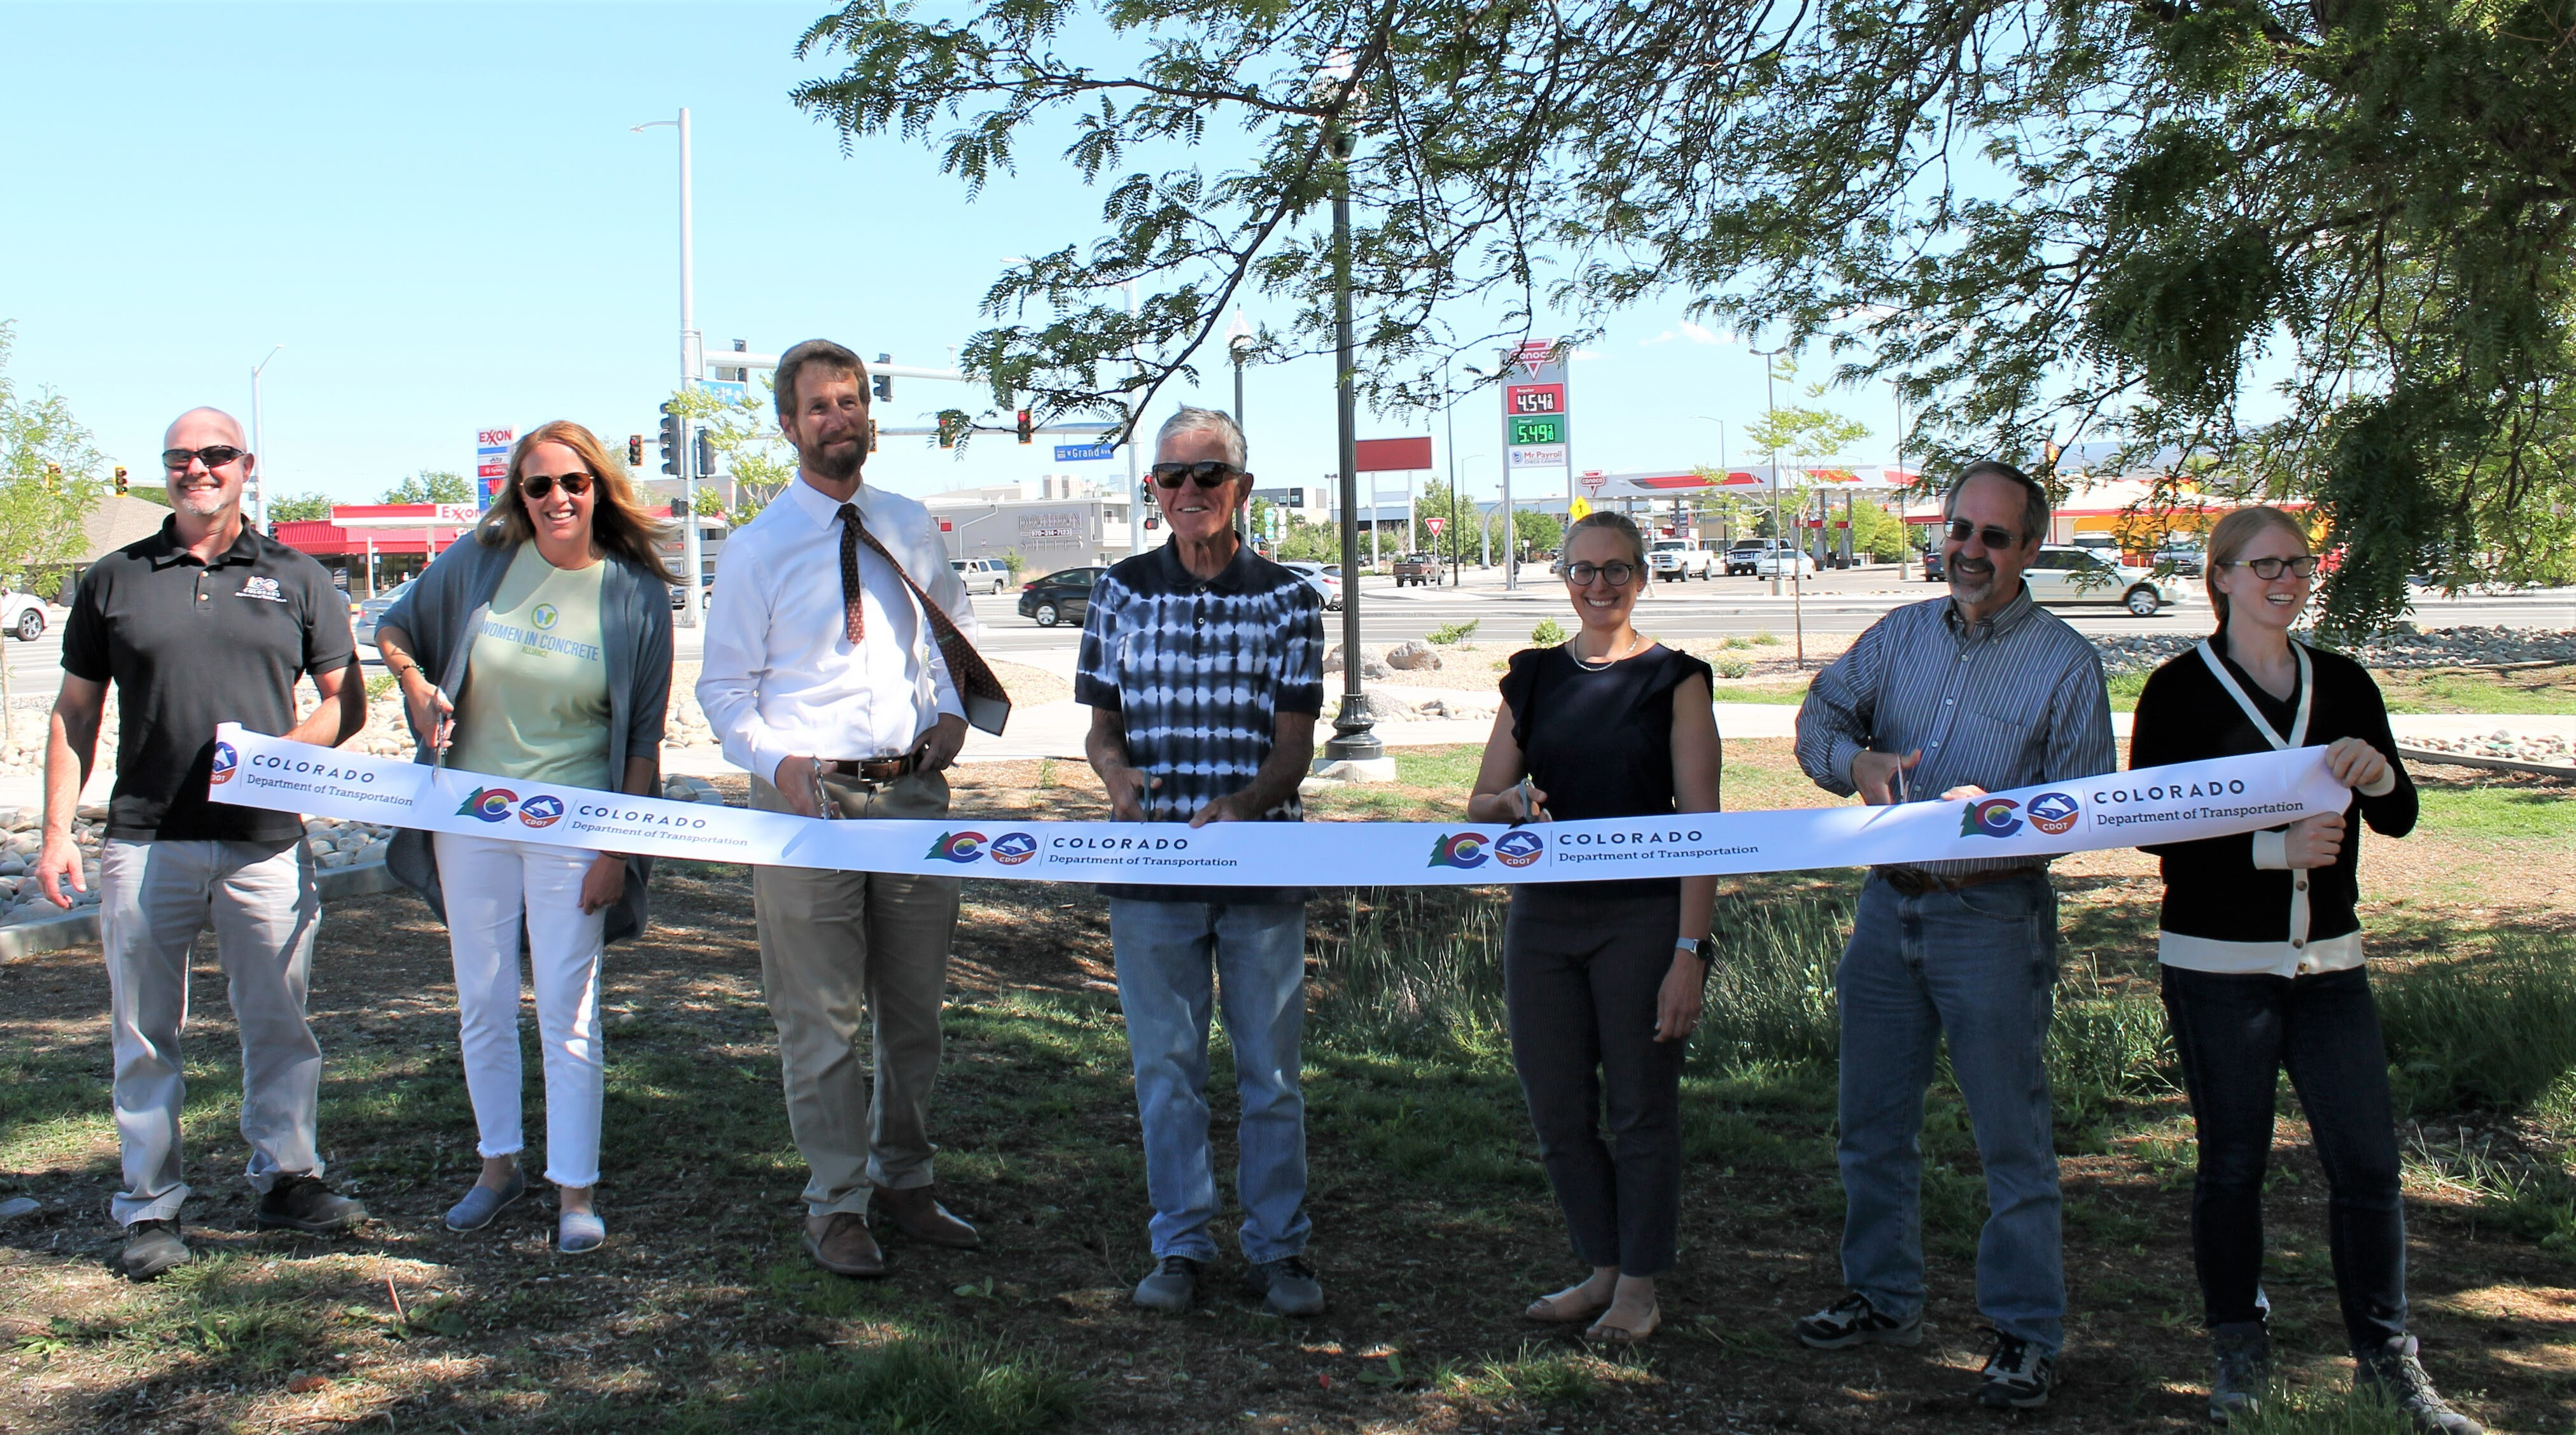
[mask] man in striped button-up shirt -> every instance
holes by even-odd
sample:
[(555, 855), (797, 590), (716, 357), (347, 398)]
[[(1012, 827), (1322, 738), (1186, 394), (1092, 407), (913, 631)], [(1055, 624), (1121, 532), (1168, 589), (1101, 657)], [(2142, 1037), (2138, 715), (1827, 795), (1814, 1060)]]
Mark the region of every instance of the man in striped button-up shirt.
[[(1924, 1290), (1919, 1221), (1920, 1123), (1936, 1045), (1945, 1032), (1985, 1169), (1990, 1210), (1978, 1261), (1979, 1308), (1999, 1334), (1979, 1398), (1987, 1405), (2029, 1407), (2045, 1403), (2063, 1333), (2060, 1201), (2043, 1055), (2056, 971), (2056, 905), (2044, 862), (2010, 857), (1872, 870), (1836, 979), (1841, 1023), (1839, 1162), (1848, 1202), (1842, 1252), (1847, 1297), (1797, 1324), (1798, 1338), (1814, 1348), (1918, 1341)], [(2092, 643), (2033, 602), (2021, 576), (2048, 532), (2045, 491), (2010, 465), (1980, 462), (1961, 473), (1945, 500), (1947, 597), (1898, 609), (1873, 626), (1814, 683), (1799, 715), (1797, 756), (1819, 787), (1876, 804), (1912, 800), (1963, 801), (1993, 791), (2106, 773), (2117, 767), (2103, 675)]]

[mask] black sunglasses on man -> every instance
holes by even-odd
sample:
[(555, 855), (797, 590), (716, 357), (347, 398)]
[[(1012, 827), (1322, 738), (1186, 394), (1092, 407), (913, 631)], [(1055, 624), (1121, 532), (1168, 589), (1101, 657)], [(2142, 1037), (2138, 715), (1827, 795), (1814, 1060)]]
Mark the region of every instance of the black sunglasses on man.
[(173, 448), (163, 451), (161, 456), (165, 469), (176, 472), (187, 469), (192, 460), (201, 461), (210, 471), (248, 456), (249, 450), (229, 445), (214, 445), (195, 449)]
[(1168, 489), (1177, 489), (1186, 481), (1193, 482), (1202, 489), (1215, 489), (1237, 478), (1252, 477), (1247, 471), (1226, 462), (1213, 460), (1196, 462), (1163, 462), (1154, 464), (1149, 471), (1153, 480), (1158, 486)]

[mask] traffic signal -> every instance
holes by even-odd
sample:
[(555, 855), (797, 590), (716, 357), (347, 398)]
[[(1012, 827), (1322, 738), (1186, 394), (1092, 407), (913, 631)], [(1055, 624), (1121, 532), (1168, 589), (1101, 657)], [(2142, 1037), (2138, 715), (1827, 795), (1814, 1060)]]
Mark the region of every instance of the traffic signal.
[(61, 476), (61, 468), (59, 463), (48, 461), (45, 466), (46, 470), (45, 484), (48, 489), (52, 489), (56, 487)]
[[(890, 375), (882, 373), (876, 373), (871, 375), (871, 397), (874, 402), (890, 401), (892, 397), (892, 379)], [(890, 355), (882, 352), (877, 357), (876, 363), (882, 365), (890, 363)]]
[(676, 477), (681, 474), (682, 448), (682, 423), (675, 401), (667, 401), (662, 407), (662, 417), (660, 427), (660, 441), (663, 455), (662, 472)]
[(954, 449), (969, 425), (968, 415), (959, 410), (949, 409), (940, 411), (937, 417), (938, 446), (944, 449)]
[(695, 431), (696, 473), (701, 479), (717, 472), (716, 457), (710, 429), (702, 427)]
[(627, 462), (630, 469), (639, 468), (642, 460), (643, 438), (641, 434), (634, 434), (629, 437), (627, 448)]
[(879, 434), (877, 421), (872, 418), (868, 422), (868, 452), (873, 453), (879, 450)]
[(115, 492), (120, 495), (126, 495), (129, 491), (128, 473), (125, 466), (119, 465), (114, 467), (113, 474)]
[(1016, 418), (1016, 432), (1020, 445), (1028, 445), (1033, 442), (1034, 428), (1031, 411), (1024, 408), (1017, 411)]
[(674, 519), (686, 519), (692, 515), (692, 506), (686, 496), (674, 497), (670, 506)]

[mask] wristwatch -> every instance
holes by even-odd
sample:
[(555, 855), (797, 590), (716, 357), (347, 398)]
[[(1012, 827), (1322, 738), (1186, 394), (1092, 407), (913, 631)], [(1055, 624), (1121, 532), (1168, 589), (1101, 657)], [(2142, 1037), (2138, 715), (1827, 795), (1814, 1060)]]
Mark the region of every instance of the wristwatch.
[(1705, 967), (1713, 966), (1715, 953), (1713, 941), (1705, 937), (1694, 939), (1677, 939), (1676, 950), (1689, 955), (1701, 961)]

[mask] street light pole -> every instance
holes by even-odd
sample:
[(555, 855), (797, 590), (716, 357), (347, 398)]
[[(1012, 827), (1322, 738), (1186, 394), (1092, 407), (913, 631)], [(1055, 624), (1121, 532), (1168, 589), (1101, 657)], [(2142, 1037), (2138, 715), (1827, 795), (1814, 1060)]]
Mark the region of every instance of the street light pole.
[(1451, 391), (1448, 361), (1444, 360), (1443, 383), (1447, 428), (1448, 513), (1445, 536), (1452, 551), (1452, 588), (1457, 588), (1462, 582), (1461, 576), (1463, 535), (1458, 528), (1457, 517), (1458, 488), (1455, 444), (1455, 396)]
[[(1771, 360), (1785, 350), (1777, 349), (1767, 351), (1751, 348), (1752, 353), (1766, 360), (1766, 428), (1770, 429), (1774, 440), (1770, 452), (1770, 479), (1773, 492), (1774, 544), (1785, 542), (1781, 535), (1780, 481), (1779, 458), (1776, 442), (1776, 400), (1774, 392), (1776, 369)], [(1781, 591), (1779, 566), (1781, 550), (1776, 547), (1772, 550), (1773, 565), (1771, 596), (1778, 596)]]
[(1384, 746), (1373, 731), (1362, 686), (1360, 583), (1357, 565), (1357, 500), (1355, 367), (1350, 262), (1350, 224), (1348, 162), (1356, 148), (1356, 137), (1336, 120), (1327, 138), (1334, 161), (1333, 234), (1336, 337), (1336, 405), (1342, 557), (1344, 693), (1326, 752), (1327, 761), (1374, 761), (1384, 757)]
[(263, 446), (261, 380), (264, 369), (285, 346), (280, 342), (251, 371), (253, 390), (251, 448), (254, 459), (246, 485), (248, 492), (245, 507), (251, 522), (264, 532), (268, 509), (265, 478), (266, 454)]
[[(680, 390), (688, 392), (702, 375), (702, 345), (694, 320), (692, 152), (691, 111), (682, 106), (675, 120), (647, 122), (630, 128), (635, 134), (649, 128), (673, 126), (678, 134), (680, 353)], [(685, 574), (678, 626), (694, 628), (701, 624), (703, 553), (697, 512), (698, 478), (692, 422), (683, 417), (676, 434), (680, 448), (676, 463), (684, 486), (680, 505)]]
[[(1234, 370), (1234, 398), (1233, 415), (1239, 433), (1243, 431), (1245, 402), (1244, 393), (1244, 366), (1254, 336), (1238, 308), (1227, 331), (1228, 347)], [(1255, 537), (1251, 531), (1251, 506), (1248, 499), (1238, 511), (1238, 522), (1247, 539)]]

